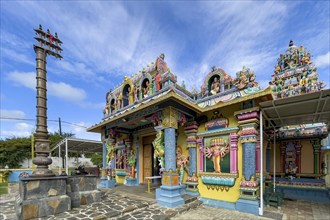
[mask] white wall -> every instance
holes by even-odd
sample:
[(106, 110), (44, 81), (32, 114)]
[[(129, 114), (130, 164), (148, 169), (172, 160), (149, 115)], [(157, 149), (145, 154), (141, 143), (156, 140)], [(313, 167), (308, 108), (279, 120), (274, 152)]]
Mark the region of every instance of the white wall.
[[(69, 167), (78, 167), (79, 165), (83, 165), (86, 167), (95, 167), (97, 166), (92, 163), (90, 158), (77, 158), (73, 157), (75, 158), (69, 158), (68, 163), (69, 161)], [(62, 158), (56, 157), (51, 157), (52, 161), (53, 161), (51, 165), (49, 166), (51, 170), (52, 169), (62, 167)], [(30, 159), (25, 159), (21, 164), (22, 167), (20, 168), (31, 168), (32, 166), (32, 160)]]

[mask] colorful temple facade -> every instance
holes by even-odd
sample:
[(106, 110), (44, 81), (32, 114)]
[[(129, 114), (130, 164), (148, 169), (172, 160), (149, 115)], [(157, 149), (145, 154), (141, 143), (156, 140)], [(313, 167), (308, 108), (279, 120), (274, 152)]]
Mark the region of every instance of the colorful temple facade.
[[(305, 177), (312, 178), (315, 187), (326, 189), (322, 171), (323, 155), (321, 149), (321, 140), (329, 134), (325, 124), (303, 125), (282, 128), (275, 133), (266, 130), (267, 134), (261, 143), (260, 138), (261, 120), (259, 103), (267, 101), (305, 94), (323, 90), (324, 84), (318, 81), (316, 69), (311, 62), (309, 53), (302, 47), (295, 47), (291, 41), (289, 48), (278, 60), (270, 86), (265, 89), (259, 88), (254, 72), (245, 66), (237, 73), (234, 79), (222, 69), (214, 66), (206, 76), (199, 92), (189, 92), (184, 85), (177, 84), (177, 76), (171, 72), (162, 53), (151, 65), (131, 77), (125, 77), (121, 85), (107, 92), (103, 120), (87, 130), (101, 133), (104, 144), (104, 156), (103, 167), (107, 168), (103, 175), (100, 187), (113, 187), (115, 183), (130, 186), (146, 183), (148, 179), (161, 180), (161, 185), (156, 191), (157, 204), (168, 207), (174, 207), (184, 204), (182, 194), (186, 193), (198, 196), (206, 204), (258, 214), (260, 186), (260, 170), (270, 179), (274, 176), (274, 158), (276, 163), (276, 176), (280, 176), (277, 185), (291, 184), (286, 177), (290, 175), (301, 180)], [(298, 181), (297, 185), (303, 186), (310, 181)], [(278, 149), (274, 157), (274, 146)], [(264, 162), (260, 163), (261, 155)]]

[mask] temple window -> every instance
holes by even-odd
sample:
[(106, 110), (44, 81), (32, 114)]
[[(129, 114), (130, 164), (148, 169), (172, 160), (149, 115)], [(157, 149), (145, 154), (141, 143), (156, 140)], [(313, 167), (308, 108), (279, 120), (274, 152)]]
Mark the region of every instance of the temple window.
[(242, 110), (251, 108), (255, 107), (255, 100), (251, 99), (253, 100), (250, 100), (242, 102)]
[(132, 94), (131, 87), (129, 84), (126, 84), (123, 90), (123, 107), (127, 106), (128, 104), (129, 106), (129, 99), (131, 92)]

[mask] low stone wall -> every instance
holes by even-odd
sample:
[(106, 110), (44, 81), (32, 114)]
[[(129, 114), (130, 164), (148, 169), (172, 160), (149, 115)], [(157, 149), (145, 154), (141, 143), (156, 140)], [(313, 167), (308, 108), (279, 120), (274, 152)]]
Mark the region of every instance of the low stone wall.
[(18, 219), (27, 219), (43, 217), (50, 215), (61, 213), (67, 211), (71, 209), (71, 199), (67, 194), (66, 187), (66, 183), (67, 177), (38, 178), (32, 178), (29, 177), (25, 178), (21, 178), (19, 185), (19, 193), (16, 199), (16, 212)]
[(94, 202), (96, 202), (100, 201), (102, 192), (98, 191), (97, 188), (97, 176), (91, 175), (88, 175), (84, 176), (74, 176), (68, 177), (67, 184), (67, 194), (71, 199), (71, 204), (72, 208), (76, 208), (81, 206), (82, 205), (88, 205)]

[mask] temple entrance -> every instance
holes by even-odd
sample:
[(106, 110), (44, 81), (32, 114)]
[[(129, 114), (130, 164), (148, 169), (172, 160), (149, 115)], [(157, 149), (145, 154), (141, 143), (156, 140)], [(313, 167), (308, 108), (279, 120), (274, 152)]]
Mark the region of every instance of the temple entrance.
[[(160, 170), (160, 164), (157, 157), (156, 159), (154, 156), (154, 148), (152, 144), (152, 143), (156, 137), (155, 135), (151, 135), (143, 138), (143, 164), (142, 168), (144, 169), (142, 170), (143, 176), (143, 181), (141, 182), (147, 183), (145, 177), (157, 176), (161, 175), (159, 174)], [(155, 179), (151, 181), (154, 183), (157, 183), (161, 181), (159, 179)]]
[(146, 181), (145, 177), (149, 177), (152, 176), (152, 145), (150, 144), (144, 144), (143, 147), (144, 147), (143, 152), (143, 177), (144, 181), (142, 181), (146, 183)]

